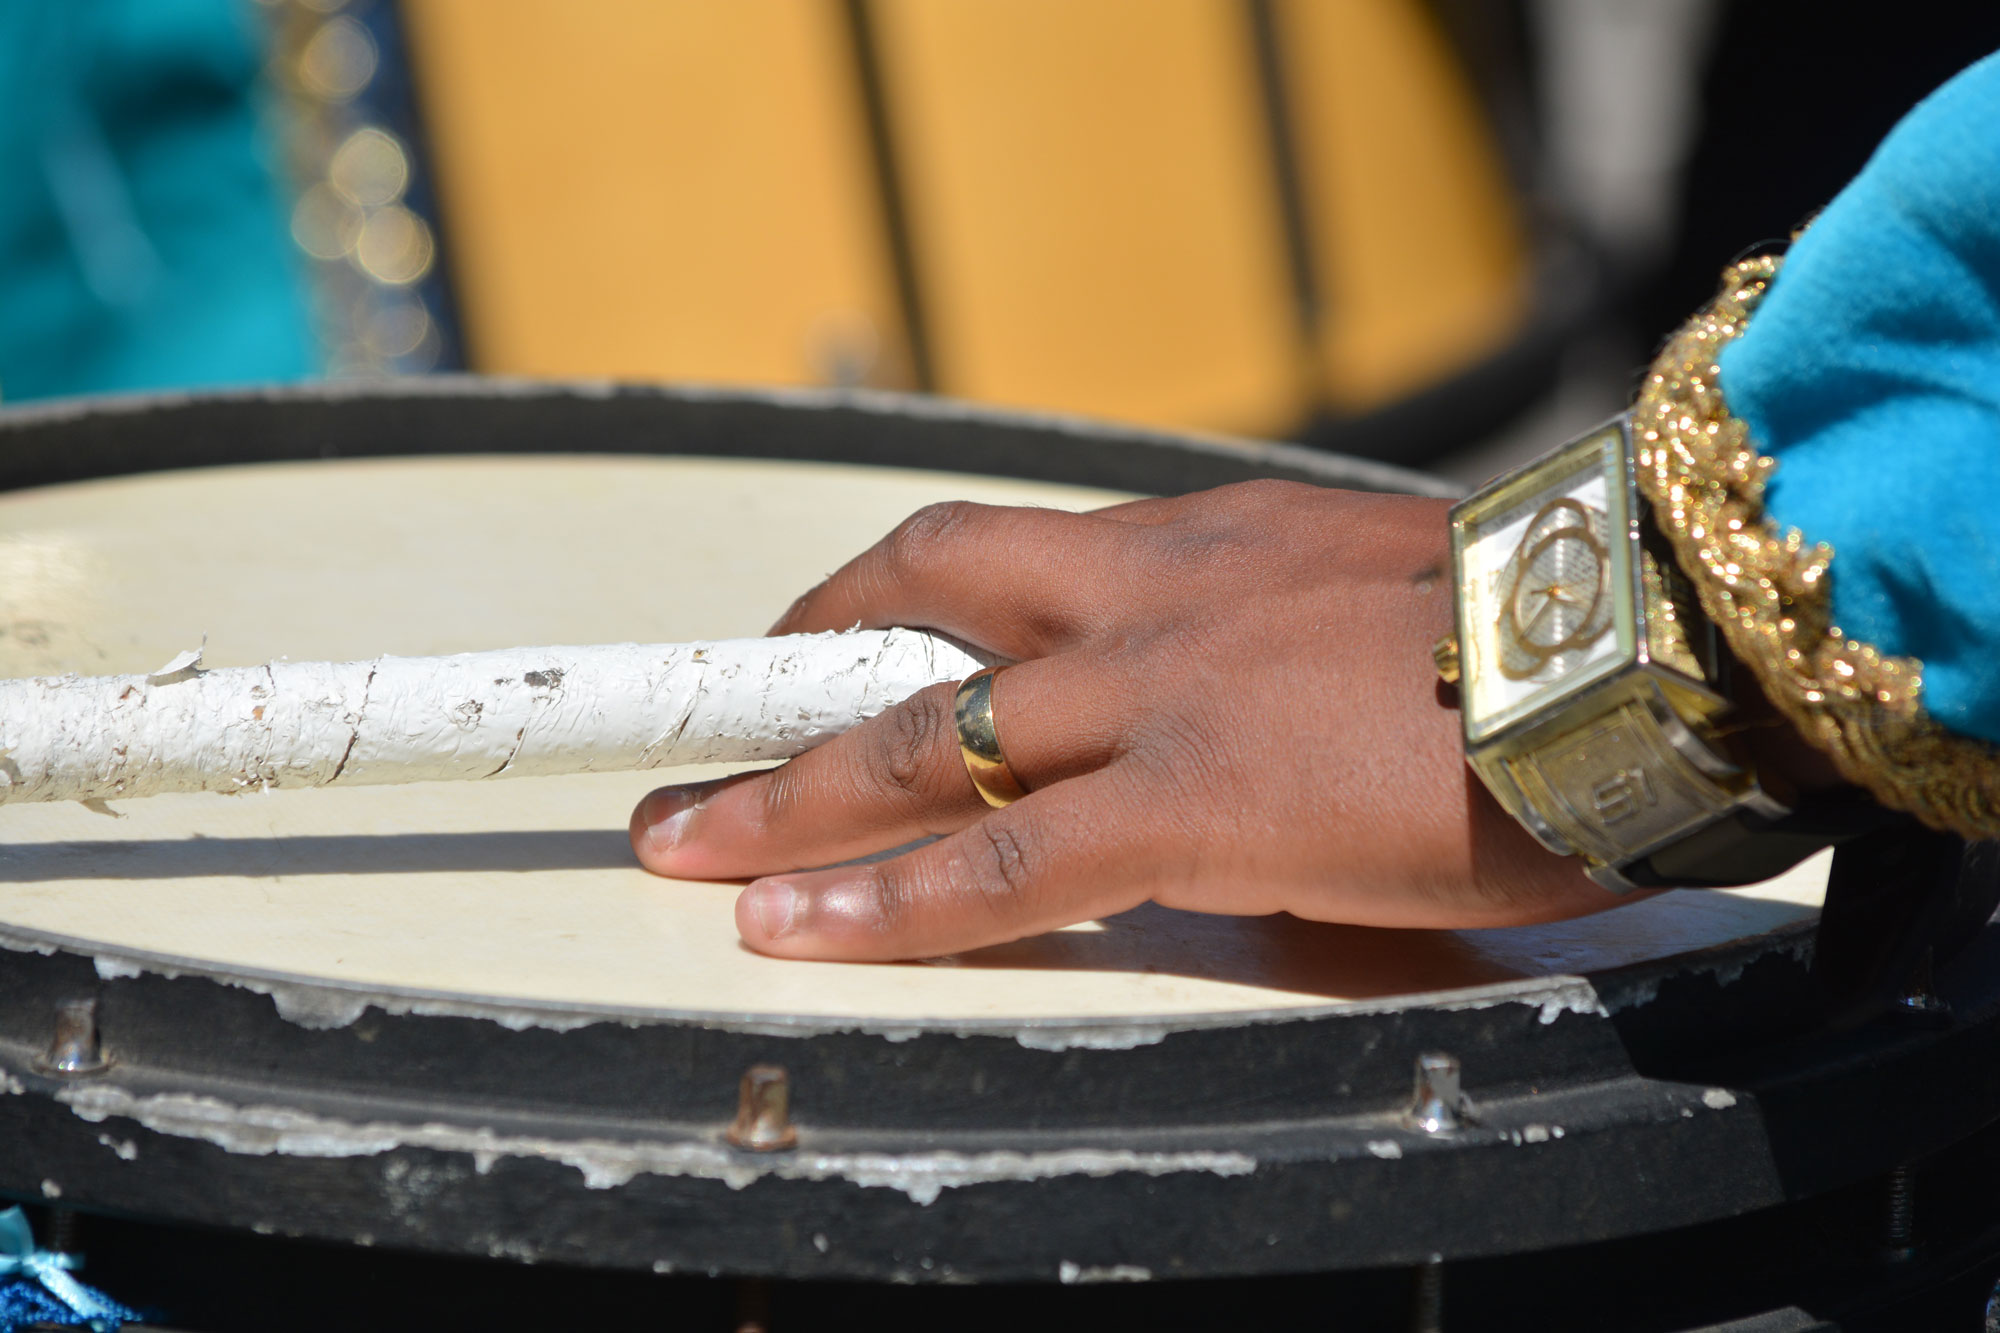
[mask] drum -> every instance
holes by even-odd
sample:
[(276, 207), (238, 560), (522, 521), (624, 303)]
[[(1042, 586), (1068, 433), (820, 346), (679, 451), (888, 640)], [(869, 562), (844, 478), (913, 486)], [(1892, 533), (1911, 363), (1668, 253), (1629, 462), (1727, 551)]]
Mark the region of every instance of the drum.
[[(1581, 922), (1480, 932), (1388, 931), (1147, 909), (925, 964), (845, 965), (770, 960), (743, 949), (731, 926), (735, 886), (661, 880), (632, 862), (624, 824), (657, 773), (574, 777), (0, 809), (0, 1192), (67, 1210), (432, 1255), (426, 1283), (479, 1285), (453, 1258), (809, 1284), (1120, 1284), (1182, 1315), (1234, 1281), (1312, 1281), (1436, 1327), (1606, 1328), (1592, 1292), (1668, 1253), (1719, 1260), (1746, 1235), (1856, 1229), (1762, 1277), (1693, 1281), (1617, 1327), (1674, 1328), (1793, 1301), (1781, 1281), (1846, 1282), (1881, 1250), (1877, 1177), (1913, 1208), (1913, 1163), (1970, 1181), (1994, 1151), (1979, 1133), (2000, 1107), (2000, 942), (1984, 934), (1927, 982), (1931, 1023), (1878, 1022), (1836, 1035), (1810, 1028), (1811, 961), (1826, 858), (1766, 886), (1668, 894)], [(1367, 488), (1433, 488), (1424, 478), (1292, 449), (1166, 437), (867, 397), (720, 395), (441, 380), (412, 386), (62, 406), (0, 415), (1, 672), (143, 672), (198, 644), (210, 664), (757, 634), (802, 590), (920, 505), (945, 498), (1080, 508), (1264, 475)], [(1855, 1307), (1991, 1284), (1990, 1245), (1931, 1216), (1926, 1241)], [(1528, 1302), (1494, 1301), (1507, 1273), (1561, 1274)], [(966, 1303), (944, 1317), (974, 1327), (997, 1306)]]

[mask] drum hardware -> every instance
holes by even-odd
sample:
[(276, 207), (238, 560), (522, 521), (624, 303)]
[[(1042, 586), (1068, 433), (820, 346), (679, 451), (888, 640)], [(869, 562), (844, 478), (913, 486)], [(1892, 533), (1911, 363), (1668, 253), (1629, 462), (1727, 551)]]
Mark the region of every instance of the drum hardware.
[(768, 1282), (757, 1279), (741, 1279), (735, 1285), (734, 1333), (767, 1333), (771, 1325), (771, 1302)]
[(2000, 845), (1990, 842), (1968, 843), (1955, 835), (1934, 832), (1909, 822), (1860, 836), (1836, 851), (1815, 940), (1811, 975), (1821, 1008), (1817, 1022), (1832, 1031), (1847, 1030), (1886, 1016), (1926, 1026), (1947, 1026), (1954, 1020), (1950, 1005), (1937, 991), (1937, 979), (1976, 937), (2000, 905)]
[(1953, 1019), (1949, 1004), (1936, 993), (1935, 968), (1932, 949), (1925, 949), (1917, 968), (1907, 983), (1904, 992), (1896, 1000), (1896, 1013), (1907, 1020), (1941, 1026), (1948, 1025)]
[(1442, 1333), (1444, 1264), (1441, 1256), (1433, 1255), (1429, 1260), (1417, 1266), (1413, 1275), (1410, 1328), (1412, 1333)]
[(35, 1063), (38, 1070), (58, 1077), (77, 1078), (99, 1074), (111, 1068), (115, 1062), (106, 1056), (101, 1045), (96, 1014), (97, 1002), (95, 998), (74, 998), (59, 1001), (55, 1006), (53, 1035), (47, 1050)]
[(789, 1117), (789, 1079), (786, 1070), (776, 1065), (758, 1064), (750, 1067), (741, 1078), (737, 1114), (725, 1136), (733, 1146), (753, 1152), (783, 1151), (794, 1148), (797, 1143), (797, 1132)]
[(1449, 1053), (1429, 1052), (1417, 1056), (1413, 1103), (1404, 1120), (1408, 1126), (1429, 1134), (1451, 1134), (1476, 1120), (1469, 1101), (1462, 1090), (1460, 1060)]
[(1894, 1263), (1906, 1262), (1915, 1256), (1919, 1248), (1914, 1225), (1914, 1174), (1909, 1166), (1897, 1166), (1887, 1173), (1884, 1192), (1885, 1220), (1881, 1255), (1885, 1262)]
[(78, 1250), (79, 1215), (72, 1209), (52, 1206), (48, 1211), (48, 1248), (62, 1253), (72, 1253)]

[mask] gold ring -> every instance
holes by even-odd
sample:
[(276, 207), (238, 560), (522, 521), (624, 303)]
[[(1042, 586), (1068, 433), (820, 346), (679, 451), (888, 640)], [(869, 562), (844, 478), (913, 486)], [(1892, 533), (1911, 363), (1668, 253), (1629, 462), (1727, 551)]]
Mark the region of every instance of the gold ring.
[(987, 667), (961, 681), (955, 696), (955, 720), (962, 757), (973, 784), (987, 804), (995, 808), (1004, 807), (1027, 794), (1004, 758), (997, 735), (991, 699), (991, 684), (1000, 667)]

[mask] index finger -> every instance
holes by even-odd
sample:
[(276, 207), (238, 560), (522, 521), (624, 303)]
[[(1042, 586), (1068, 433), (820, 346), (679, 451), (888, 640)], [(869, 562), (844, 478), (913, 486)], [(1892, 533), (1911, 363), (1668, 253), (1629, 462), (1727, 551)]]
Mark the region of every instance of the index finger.
[(994, 812), (956, 834), (887, 861), (761, 878), (748, 886), (736, 902), (736, 925), (745, 942), (760, 952), (794, 958), (882, 961), (932, 957), (1003, 942), (1127, 910), (1149, 900), (1159, 871), (1180, 840), (1151, 807), (1130, 800), (1125, 784), (1106, 772), (1062, 782)]

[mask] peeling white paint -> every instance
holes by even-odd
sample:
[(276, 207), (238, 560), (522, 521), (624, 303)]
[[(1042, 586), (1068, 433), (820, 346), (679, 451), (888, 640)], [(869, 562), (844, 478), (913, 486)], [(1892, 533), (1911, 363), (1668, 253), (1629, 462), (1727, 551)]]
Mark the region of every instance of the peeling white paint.
[(1077, 1026), (1040, 1025), (1017, 1028), (1012, 1034), (1021, 1046), (1031, 1049), (1056, 1052), (1078, 1049), (1130, 1049), (1163, 1042), (1170, 1031), (1169, 1027), (1150, 1025), (1083, 1025)]
[(538, 1261), (539, 1256), (535, 1248), (526, 1242), (512, 1238), (496, 1237), (488, 1240), (486, 1252), (490, 1258), (510, 1260), (531, 1267)]
[(1773, 947), (1763, 952), (1739, 952), (1728, 961), (1704, 970), (1713, 976), (1718, 986), (1726, 987), (1735, 983), (1752, 964), (1771, 956), (1790, 956), (1802, 964), (1810, 965), (1815, 951), (1817, 932), (1808, 928), (1787, 939), (1773, 942)]
[(98, 1083), (59, 1090), (55, 1096), (81, 1118), (96, 1124), (115, 1117), (134, 1120), (154, 1132), (209, 1142), (231, 1153), (331, 1158), (381, 1155), (402, 1147), (471, 1154), (477, 1171), (507, 1157), (556, 1161), (579, 1170), (588, 1189), (616, 1188), (643, 1174), (713, 1179), (739, 1190), (764, 1177), (816, 1180), (843, 1179), (861, 1186), (897, 1189), (922, 1206), (933, 1202), (947, 1189), (999, 1181), (1029, 1181), (1068, 1176), (1163, 1175), (1203, 1171), (1227, 1177), (1253, 1173), (1256, 1159), (1234, 1151), (1145, 1152), (1080, 1148), (1038, 1152), (796, 1153), (753, 1155), (701, 1140), (673, 1142), (551, 1139), (443, 1124), (352, 1123), (280, 1106), (229, 1104), (218, 1099), (184, 1094), (138, 1095), (112, 1084)]
[(1607, 1017), (1609, 1013), (1595, 986), (1584, 976), (1556, 975), (1543, 978), (1496, 983), (1468, 989), (1460, 997), (1449, 992), (1436, 996), (1397, 997), (1401, 1002), (1348, 1007), (1352, 1012), (1393, 1012), (1421, 1008), (1452, 1012), (1483, 1010), (1510, 1004), (1525, 1004), (1537, 1009), (1540, 1024), (1553, 1024), (1564, 1012)]
[(51, 956), (60, 951), (61, 946), (56, 942), (32, 936), (22, 936), (0, 928), (0, 947), (19, 952), (31, 952), (43, 956)]
[(1663, 977), (1657, 973), (1639, 981), (1627, 981), (1621, 986), (1617, 1004), (1612, 1007), (1619, 1011), (1640, 1007), (1652, 1003), (1657, 997)]
[(311, 1030), (333, 1030), (353, 1025), (372, 1006), (386, 1015), (481, 1019), (515, 1032), (536, 1029), (563, 1033), (606, 1022), (616, 1022), (628, 1027), (645, 1026), (646, 1019), (579, 1009), (534, 1008), (500, 1005), (480, 1001), (404, 995), (338, 987), (231, 976), (214, 978), (271, 998), (280, 1018)]
[(160, 686), (177, 683), (203, 674), (202, 664), (205, 650), (205, 641), (203, 646), (181, 652), (160, 667), (145, 676), (146, 684)]
[[(170, 980), (190, 975), (270, 997), (280, 1018), (310, 1030), (333, 1030), (353, 1025), (372, 1006), (391, 1016), (413, 1015), (484, 1019), (516, 1032), (536, 1028), (564, 1033), (600, 1022), (619, 1022), (636, 1028), (646, 1020), (592, 1011), (513, 1007), (469, 1000), (403, 995), (350, 987), (206, 970), (197, 965), (180, 966), (165, 960), (104, 953), (91, 956), (101, 980), (129, 979), (152, 973)], [(0, 946), (14, 947), (8, 940), (0, 937)], [(53, 954), (56, 945), (38, 951)]]
[(127, 1162), (135, 1161), (139, 1156), (136, 1141), (117, 1139), (108, 1134), (101, 1134), (96, 1137), (100, 1145), (107, 1147), (120, 1159)]
[(1609, 1007), (1612, 1012), (1638, 1007), (1656, 1000), (1661, 984), (1669, 978), (1711, 977), (1719, 988), (1727, 988), (1739, 982), (1749, 967), (1768, 958), (1787, 957), (1809, 966), (1814, 952), (1816, 933), (1807, 922), (1770, 932), (1761, 939), (1767, 947), (1760, 949), (1743, 947), (1756, 941), (1738, 941), (1703, 952), (1721, 956), (1705, 962), (1700, 954), (1675, 956), (1671, 971), (1655, 962), (1652, 974), (1641, 979), (1620, 979), (1616, 1002)]
[(1540, 1003), (1538, 1020), (1541, 1025), (1552, 1025), (1563, 1013), (1575, 1013), (1601, 1017), (1608, 1016), (1609, 1011), (1600, 998), (1595, 987), (1586, 982), (1578, 988), (1582, 993), (1571, 992), (1554, 994), (1543, 998)]
[(1058, 1274), (1060, 1282), (1065, 1285), (1125, 1282), (1145, 1282), (1153, 1279), (1151, 1269), (1134, 1265), (1084, 1266), (1066, 1260), (1059, 1263)]
[(859, 1185), (896, 1188), (921, 1205), (933, 1202), (946, 1189), (995, 1181), (1027, 1181), (1066, 1176), (1104, 1177), (1132, 1173), (1156, 1176), (1201, 1171), (1227, 1177), (1252, 1174), (1256, 1159), (1232, 1150), (1159, 1153), (1123, 1150), (1071, 1149), (1030, 1153), (1000, 1151), (970, 1154), (953, 1153), (809, 1155), (794, 1163), (781, 1164), (769, 1173), (787, 1178), (845, 1178)]
[(255, 667), (202, 670), (198, 651), (182, 654), (153, 675), (48, 677), (0, 681), (0, 802), (121, 799), (175, 792), (220, 792), (642, 770), (685, 764), (784, 759), (817, 745), (932, 684), (959, 679), (989, 663), (950, 639), (894, 628), (683, 644), (630, 644), (512, 649), (426, 658), (387, 657), (342, 663), (276, 661)]
[(509, 1007), (426, 998), (370, 997), (369, 1001), (390, 1015), (474, 1018), (492, 1022), (511, 1031), (537, 1029), (562, 1033), (609, 1021), (616, 1021), (629, 1028), (645, 1025), (642, 1019), (580, 1010), (559, 1010)]
[(261, 990), (270, 997), (279, 1016), (289, 1022), (309, 1030), (332, 1030), (347, 1027), (359, 1020), (371, 1001), (367, 993), (333, 988), (273, 983), (266, 986), (249, 986), (245, 988)]

